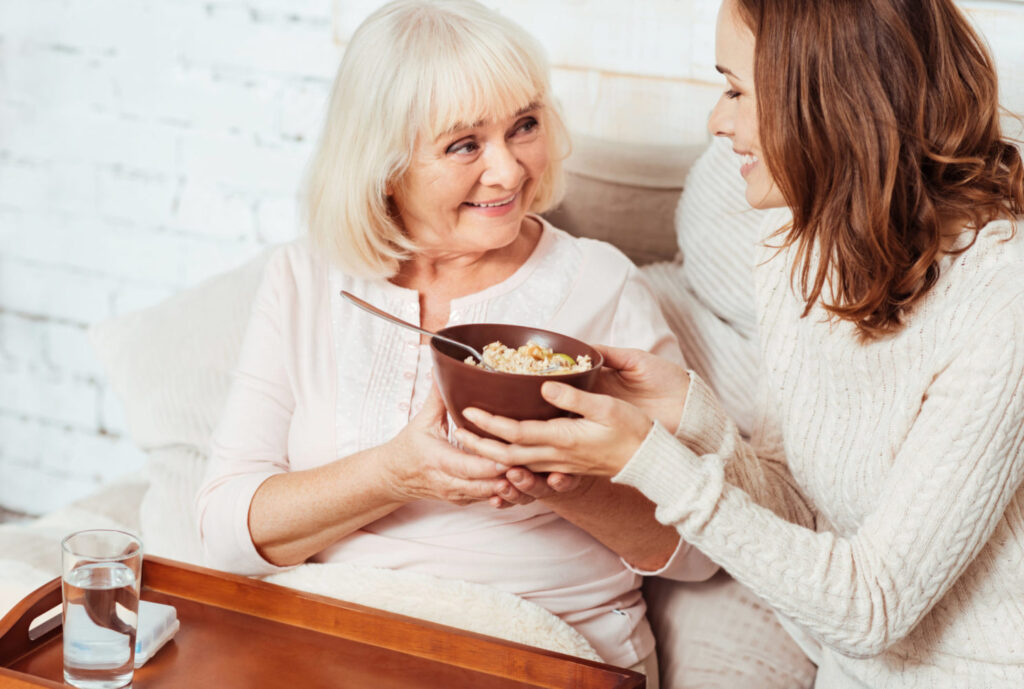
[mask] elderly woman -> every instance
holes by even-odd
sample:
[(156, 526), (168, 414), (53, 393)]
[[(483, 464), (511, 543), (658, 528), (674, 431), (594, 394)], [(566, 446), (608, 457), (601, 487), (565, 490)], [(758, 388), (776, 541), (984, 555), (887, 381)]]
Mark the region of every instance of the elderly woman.
[(322, 137), (311, 168), (308, 196), (310, 238), (282, 247), (267, 267), (240, 355), (237, 376), (214, 437), (211, 468), (197, 498), (201, 536), (208, 564), (243, 574), (265, 574), (313, 559), (401, 569), (488, 584), (539, 604), (575, 627), (609, 663), (642, 669), (655, 649), (639, 587), (643, 571), (696, 580), (708, 577), (716, 567), (653, 518), (653, 505), (630, 487), (554, 474), (548, 480), (465, 452), (448, 443), (444, 408), (430, 378), (431, 358), (426, 339), (366, 314), (338, 296), (344, 289), (429, 330), (460, 322), (495, 321), (535, 325), (591, 341), (634, 347), (679, 359), (675, 341), (633, 264), (608, 244), (570, 237), (535, 214), (559, 201), (567, 137), (551, 97), (543, 51), (521, 28), (472, 1), (405, 1), (388, 4), (366, 20), (352, 38), (338, 71)]

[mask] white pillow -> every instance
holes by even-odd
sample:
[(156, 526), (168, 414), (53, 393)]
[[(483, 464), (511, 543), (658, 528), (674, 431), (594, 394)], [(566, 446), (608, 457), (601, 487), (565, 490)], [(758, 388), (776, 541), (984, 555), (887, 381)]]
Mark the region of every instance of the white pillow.
[(744, 434), (749, 434), (754, 422), (753, 392), (756, 388), (758, 354), (753, 276), (755, 249), (766, 213), (751, 208), (745, 198), (745, 184), (739, 173), (740, 163), (728, 140), (719, 138), (714, 141), (693, 165), (678, 203), (674, 224), (681, 258), (673, 262), (643, 266), (642, 271), (653, 291), (690, 367), (711, 385), (726, 411)]
[(241, 267), (214, 277), (155, 306), (120, 316), (93, 326), (89, 336), (104, 368), (111, 387), (123, 405), (129, 433), (134, 442), (144, 450), (183, 444), (205, 448), (227, 394), (230, 373), (234, 368), (253, 298), (270, 252), (266, 251)]
[(194, 514), (194, 498), (205, 469), (210, 436), (222, 412), (254, 296), (271, 249), (240, 267), (217, 276), (152, 307), (94, 325), (89, 334), (115, 394), (122, 403), (131, 439), (147, 453), (148, 488), (140, 511), (141, 537), (147, 552), (189, 562), (200, 562), (200, 549)]

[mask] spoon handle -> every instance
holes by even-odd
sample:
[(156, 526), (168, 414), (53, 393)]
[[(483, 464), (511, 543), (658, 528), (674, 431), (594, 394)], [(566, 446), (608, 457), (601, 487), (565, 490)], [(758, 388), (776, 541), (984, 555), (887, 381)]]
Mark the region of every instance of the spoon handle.
[(469, 345), (422, 328), (382, 310), (346, 291), (341, 289), (340, 294), (355, 305), (372, 314), (396, 324), (456, 346), (472, 354), (487, 370), (493, 370), (484, 361), (481, 353)]
[(439, 339), (446, 339), (428, 330), (422, 328), (382, 310), (346, 291), (342, 290), (340, 294), (357, 306), (377, 316), (396, 324), (432, 337), (439, 337)]

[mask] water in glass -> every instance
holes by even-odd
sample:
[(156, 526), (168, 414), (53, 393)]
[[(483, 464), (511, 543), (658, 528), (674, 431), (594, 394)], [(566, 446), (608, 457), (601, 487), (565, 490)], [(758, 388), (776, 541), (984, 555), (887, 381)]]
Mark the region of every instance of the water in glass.
[(137, 625), (138, 597), (135, 574), (131, 568), (119, 562), (102, 562), (80, 565), (67, 573), (63, 579), (64, 651), (64, 677), (67, 684), (84, 689), (112, 689), (130, 684), (133, 676), (135, 642)]

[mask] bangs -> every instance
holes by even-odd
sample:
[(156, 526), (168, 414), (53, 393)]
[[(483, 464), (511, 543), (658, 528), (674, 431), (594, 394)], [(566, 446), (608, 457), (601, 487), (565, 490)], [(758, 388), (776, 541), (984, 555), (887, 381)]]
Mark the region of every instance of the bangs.
[(545, 105), (548, 99), (548, 65), (542, 48), (527, 34), (517, 27), (505, 25), (505, 19), (492, 15), (476, 18), (471, 22), (465, 17), (442, 12), (428, 19), (420, 16), (430, 27), (420, 26), (409, 52), (417, 57), (406, 62), (404, 69), (415, 74), (416, 96), (411, 104), (410, 119), (422, 135), (435, 139), (443, 133), (484, 121), (510, 116), (532, 104)]
[(425, 124), (423, 133), (433, 140), (447, 132), (470, 127), (479, 122), (490, 121), (510, 116), (532, 106), (543, 106), (546, 101), (546, 84), (534, 82), (529, 74), (504, 64), (481, 66), (468, 74), (461, 64), (457, 69), (435, 72), (433, 84), (424, 90), (429, 99), (421, 104), (422, 110), (414, 115), (416, 120)]

